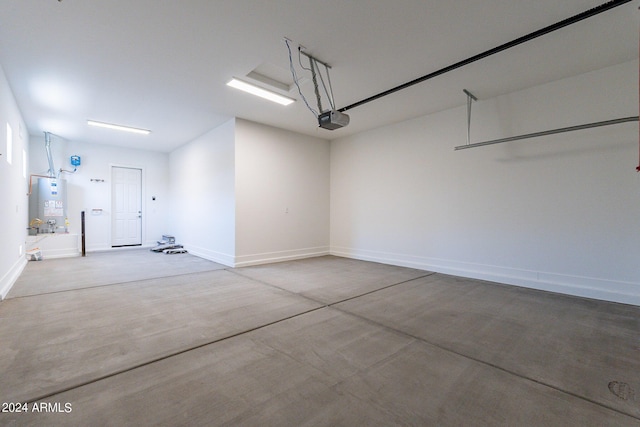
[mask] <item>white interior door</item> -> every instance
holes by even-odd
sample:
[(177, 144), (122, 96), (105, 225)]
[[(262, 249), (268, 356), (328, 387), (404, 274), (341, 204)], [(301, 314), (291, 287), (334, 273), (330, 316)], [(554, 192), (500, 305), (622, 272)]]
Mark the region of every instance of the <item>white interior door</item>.
[(121, 246), (133, 246), (142, 244), (142, 198), (142, 170), (134, 168), (118, 167), (113, 166), (112, 171), (112, 247)]

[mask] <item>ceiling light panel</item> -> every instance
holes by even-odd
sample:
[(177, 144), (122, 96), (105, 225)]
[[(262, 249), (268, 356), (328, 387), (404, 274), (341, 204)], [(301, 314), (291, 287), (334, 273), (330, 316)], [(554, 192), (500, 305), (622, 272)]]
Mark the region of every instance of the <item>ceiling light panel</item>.
[(88, 125), (93, 126), (128, 132), (145, 135), (148, 135), (151, 131), (145, 129), (135, 128), (127, 126), (120, 125), (90, 120), (86, 120)]
[(293, 99), (268, 90), (258, 86), (245, 82), (236, 78), (234, 78), (226, 84), (234, 88), (239, 89), (246, 92), (283, 105), (288, 105), (296, 101)]

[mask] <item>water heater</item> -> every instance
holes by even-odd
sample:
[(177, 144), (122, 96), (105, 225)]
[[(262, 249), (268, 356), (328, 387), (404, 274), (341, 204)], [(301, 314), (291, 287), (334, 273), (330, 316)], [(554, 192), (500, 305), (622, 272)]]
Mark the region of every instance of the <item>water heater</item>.
[(66, 180), (54, 178), (39, 178), (37, 187), (33, 189), (30, 201), (30, 219), (37, 218), (41, 219), (43, 223), (40, 227), (40, 233), (64, 232), (65, 228), (65, 221), (67, 217), (67, 184)]

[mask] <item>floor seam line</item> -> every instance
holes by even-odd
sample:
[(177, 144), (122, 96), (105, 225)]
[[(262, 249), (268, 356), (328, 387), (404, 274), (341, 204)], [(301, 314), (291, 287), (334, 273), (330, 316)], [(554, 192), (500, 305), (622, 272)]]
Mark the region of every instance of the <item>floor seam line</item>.
[(375, 293), (384, 290), (410, 282), (416, 280), (431, 276), (437, 274), (436, 272), (430, 272), (427, 274), (413, 278), (405, 280), (395, 283), (373, 290), (355, 296), (349, 297), (339, 301), (333, 302), (326, 304), (330, 307), (334, 305), (349, 301), (355, 299)]
[(227, 271), (227, 269), (219, 268), (221, 269), (208, 270), (171, 275), (146, 278), (135, 280), (111, 283), (70, 289), (65, 289), (57, 291), (47, 292), (29, 295), (24, 295), (13, 297), (8, 297), (2, 300), (3, 301), (26, 298), (36, 297), (46, 295), (52, 295), (75, 291), (92, 289), (103, 288), (111, 286), (126, 285), (133, 283), (142, 282), (167, 278), (172, 278), (216, 271)]
[(633, 419), (640, 420), (640, 418), (618, 409), (596, 401), (584, 396), (579, 395), (573, 392), (565, 390), (553, 385), (526, 376), (483, 360), (459, 352), (436, 343), (430, 341), (394, 327), (383, 324), (358, 314), (354, 313), (335, 307), (331, 307), (341, 312), (371, 323), (375, 325), (430, 345), (442, 350), (498, 370), (508, 374), (555, 390), (593, 404), (610, 410)]
[(24, 403), (30, 404), (79, 388), (105, 380), (147, 366), (196, 350), (253, 332), (279, 323), (323, 309), (328, 308), (325, 304), (287, 317), (270, 322), (245, 330), (191, 347), (184, 349), (123, 369), (89, 380), (76, 384), (39, 396), (33, 398), (25, 399)]
[(326, 307), (328, 306), (328, 303), (314, 299), (305, 295), (283, 288), (268, 282), (245, 275), (239, 272), (234, 269), (231, 269), (226, 271), (228, 271), (239, 276), (269, 287), (288, 293), (288, 294), (303, 298), (317, 304), (321, 304)]
[(245, 278), (246, 278), (270, 287), (289, 293), (296, 296), (304, 298), (315, 303), (322, 304), (328, 307), (358, 298), (378, 292), (396, 286), (416, 280), (438, 274), (435, 272), (429, 272), (423, 275), (408, 279), (378, 288), (355, 296), (351, 296), (341, 300), (332, 302), (324, 302), (302, 294), (278, 286), (268, 282), (245, 275), (232, 269), (230, 270), (226, 270)]
[[(291, 321), (294, 325), (306, 321), (302, 317), (309, 314), (311, 318), (323, 315), (322, 309), (334, 309), (336, 315), (342, 314), (353, 317), (376, 327), (398, 335), (398, 339), (402, 337), (409, 338), (411, 343), (422, 343), (433, 347), (450, 354), (458, 356), (470, 362), (477, 363), (490, 369), (494, 369), (514, 378), (510, 380), (528, 382), (530, 388), (536, 385), (550, 389), (545, 392), (553, 395), (553, 390), (563, 395), (570, 396), (579, 400), (613, 412), (631, 419), (640, 420), (640, 415), (635, 415), (608, 405), (615, 405), (615, 399), (611, 398), (611, 404), (604, 395), (604, 403), (596, 401), (592, 398), (579, 395), (580, 389), (575, 387), (567, 387), (578, 391), (563, 390), (565, 386), (561, 380), (559, 385), (554, 385), (543, 382), (553, 378), (544, 376), (540, 380), (527, 376), (529, 373), (521, 373), (515, 372), (522, 367), (515, 365), (516, 371), (509, 370), (514, 368), (505, 368), (489, 360), (484, 360), (475, 356), (464, 354), (464, 351), (474, 355), (473, 351), (464, 350), (455, 350), (456, 346), (448, 348), (446, 342), (442, 344), (431, 342), (433, 338), (422, 338), (400, 329), (402, 325), (392, 321), (378, 321), (363, 315), (347, 311), (349, 301), (358, 304), (358, 299), (362, 298), (366, 301), (368, 296), (373, 296), (377, 292), (389, 290), (397, 286), (421, 280), (431, 276), (445, 275), (444, 273), (432, 272), (424, 270), (420, 272), (426, 274), (383, 286), (379, 288), (367, 291), (359, 295), (346, 297), (338, 301), (330, 302), (319, 301), (306, 295), (283, 288), (265, 281), (248, 276), (240, 272), (234, 267), (222, 266), (216, 269), (183, 273), (121, 282), (102, 284), (71, 289), (65, 289), (37, 294), (19, 296), (12, 298), (6, 298), (0, 302), (15, 299), (19, 299), (58, 294), (117, 286), (123, 286), (123, 292), (137, 283), (143, 284), (150, 281), (166, 279), (175, 279), (183, 277), (188, 280), (195, 275), (205, 275), (219, 271), (225, 271), (255, 283), (257, 289), (259, 284), (272, 288), (272, 294), (277, 290), (297, 298), (296, 304), (302, 305), (301, 312), (288, 315), (284, 314), (285, 317), (265, 323), (260, 322), (257, 326), (249, 326), (248, 329), (229, 333), (218, 338), (205, 338), (200, 344), (196, 341), (187, 344), (187, 348), (178, 348), (164, 355), (150, 355), (150, 360), (135, 362), (129, 367), (115, 368), (113, 372), (100, 375), (94, 378), (78, 379), (78, 383), (65, 386), (61, 383), (61, 389), (43, 393), (43, 396), (26, 399), (23, 401), (30, 404), (69, 392), (79, 393), (83, 391), (74, 391), (86, 386), (103, 387), (100, 381), (107, 380), (120, 381), (117, 377), (122, 374), (137, 375), (136, 369), (149, 367), (149, 370), (158, 369), (154, 364), (165, 361), (169, 364), (182, 363), (182, 355), (189, 359), (188, 354), (202, 349), (202, 353), (206, 353), (219, 351), (218, 343), (223, 347), (235, 345), (234, 341), (223, 344), (229, 340), (236, 338), (241, 342), (256, 340), (263, 336), (268, 336), (272, 331), (267, 328), (274, 326), (276, 330), (280, 329), (278, 324)], [(513, 286), (479, 279), (474, 279), (484, 283), (501, 285), (507, 287)], [(204, 349), (210, 345), (212, 349)], [(340, 307), (344, 302), (346, 307)], [(25, 300), (25, 304), (31, 302)], [(310, 308), (314, 306), (310, 302), (318, 306)], [(327, 314), (332, 312), (323, 312)]]
[[(428, 274), (399, 282), (390, 285), (339, 301), (330, 303), (325, 303), (286, 289), (281, 288), (270, 283), (244, 275), (232, 269), (221, 269), (265, 285), (288, 293), (305, 299), (321, 306), (306, 311), (271, 322), (215, 340), (204, 343), (185, 349), (124, 369), (68, 387), (64, 389), (54, 391), (45, 395), (26, 400), (27, 403), (32, 403), (38, 401), (78, 388), (104, 380), (155, 363), (192, 351), (258, 330), (285, 321), (316, 311), (326, 308), (333, 308), (332, 306), (337, 304), (367, 295), (405, 283), (436, 274), (434, 271)], [(340, 312), (349, 313), (343, 311), (338, 309)], [(68, 290), (63, 292), (68, 292), (73, 290)], [(196, 273), (186, 273), (189, 274), (198, 274)], [(181, 275), (170, 276), (176, 277)], [(133, 283), (134, 281), (125, 283)]]

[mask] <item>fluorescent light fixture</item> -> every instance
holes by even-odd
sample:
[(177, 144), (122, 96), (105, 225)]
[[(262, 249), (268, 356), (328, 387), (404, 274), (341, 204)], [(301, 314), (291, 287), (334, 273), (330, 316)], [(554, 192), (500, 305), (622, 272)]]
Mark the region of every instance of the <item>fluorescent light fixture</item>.
[(280, 104), (283, 105), (288, 105), (296, 101), (291, 98), (281, 95), (263, 88), (245, 82), (234, 78), (226, 84), (235, 88)]
[(87, 120), (87, 124), (93, 126), (106, 128), (110, 129), (123, 131), (140, 134), (147, 135), (151, 132), (148, 130), (119, 125), (101, 122), (91, 120)]

